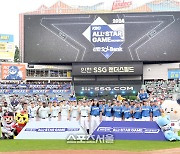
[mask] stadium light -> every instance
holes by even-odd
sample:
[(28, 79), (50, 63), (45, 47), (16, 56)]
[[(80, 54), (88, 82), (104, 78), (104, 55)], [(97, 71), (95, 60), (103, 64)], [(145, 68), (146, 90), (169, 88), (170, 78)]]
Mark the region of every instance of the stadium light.
[(112, 94), (114, 94), (114, 91), (109, 92)]
[(83, 92), (83, 91), (81, 91), (80, 93), (82, 96)]
[(93, 94), (93, 91), (91, 91), (90, 94)]
[(122, 91), (122, 94), (125, 94), (125, 91)]

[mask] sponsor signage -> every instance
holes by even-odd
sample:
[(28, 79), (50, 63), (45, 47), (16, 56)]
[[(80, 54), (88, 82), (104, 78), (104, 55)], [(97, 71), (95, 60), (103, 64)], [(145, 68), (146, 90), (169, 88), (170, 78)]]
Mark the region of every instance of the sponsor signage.
[(93, 135), (100, 135), (111, 134), (113, 135), (115, 140), (159, 140), (164, 141), (166, 140), (163, 133), (159, 127), (156, 122), (152, 122), (134, 121), (129, 122), (125, 121), (121, 121), (119, 122), (113, 121), (103, 121), (96, 129), (93, 133)]
[(79, 122), (68, 121), (66, 122), (61, 121), (53, 122), (55, 121), (50, 121), (46, 120), (48, 121), (32, 121), (28, 122), (21, 132), (18, 135), (15, 139), (66, 139), (70, 136), (68, 135), (76, 135), (80, 134), (82, 135), (86, 135), (86, 133), (79, 124)]
[(136, 85), (76, 85), (74, 88), (77, 95), (85, 95), (83, 94), (91, 95), (98, 94), (98, 95), (115, 94), (119, 94), (126, 95), (130, 93), (131, 94), (136, 94), (139, 90), (141, 86), (140, 83), (138, 86), (138, 84)]
[(113, 10), (118, 10), (131, 7), (132, 5), (132, 0), (116, 0), (113, 2), (112, 9)]
[(15, 64), (11, 63), (13, 64), (2, 64), (1, 68), (2, 70), (1, 69), (2, 76), (2, 80), (25, 80), (26, 76), (26, 69), (25, 64)]
[(0, 34), (0, 59), (11, 60), (15, 59), (14, 58), (15, 50), (14, 40), (14, 36), (13, 35), (5, 34)]
[(44, 90), (40, 89), (41, 90), (33, 89), (34, 90), (26, 89), (0, 89), (0, 94), (17, 94), (21, 95), (30, 94), (28, 95), (35, 94), (63, 94), (63, 93), (67, 94), (67, 95), (71, 93), (71, 90), (51, 90), (53, 89), (49, 90), (43, 89)]
[(120, 64), (88, 64), (81, 65), (83, 64), (73, 64), (72, 69), (72, 74), (73, 76), (86, 75), (142, 75), (143, 73), (143, 67), (142, 63), (138, 63), (134, 64), (135, 63), (129, 64), (122, 64), (118, 63)]
[(169, 69), (168, 72), (168, 79), (180, 79), (180, 69)]
[(85, 86), (76, 86), (75, 88), (79, 89), (80, 87), (81, 91), (87, 92), (90, 91), (100, 92), (101, 91), (108, 91), (106, 92), (111, 91), (132, 91), (136, 89), (136, 88), (135, 86), (121, 85), (122, 86), (118, 85), (92, 85), (88, 86), (84, 85)]
[(0, 42), (14, 42), (14, 36), (9, 34), (0, 34)]

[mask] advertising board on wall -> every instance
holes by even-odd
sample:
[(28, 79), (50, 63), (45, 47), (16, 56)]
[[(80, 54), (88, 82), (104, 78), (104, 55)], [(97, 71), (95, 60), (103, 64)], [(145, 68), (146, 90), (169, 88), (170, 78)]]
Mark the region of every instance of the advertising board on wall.
[(0, 34), (0, 59), (9, 60), (13, 61), (15, 52), (14, 37), (13, 35), (5, 34)]
[(18, 64), (11, 63), (7, 64), (2, 64), (1, 67), (1, 72), (2, 80), (25, 80), (26, 76), (26, 68), (25, 64)]

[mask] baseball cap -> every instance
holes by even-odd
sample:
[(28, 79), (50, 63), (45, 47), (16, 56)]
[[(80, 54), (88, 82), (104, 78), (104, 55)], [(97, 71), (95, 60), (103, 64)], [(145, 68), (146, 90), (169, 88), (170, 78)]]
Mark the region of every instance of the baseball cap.
[(129, 104), (126, 100), (125, 104), (128, 104), (129, 106)]
[(96, 98), (94, 98), (94, 101), (98, 101), (98, 99)]
[(151, 100), (150, 103), (154, 103), (155, 102)]
[(154, 102), (159, 102), (156, 100), (154, 100)]
[(87, 101), (85, 100), (81, 101), (84, 103), (87, 103)]
[(112, 101), (110, 100), (108, 100), (107, 103), (112, 103)]

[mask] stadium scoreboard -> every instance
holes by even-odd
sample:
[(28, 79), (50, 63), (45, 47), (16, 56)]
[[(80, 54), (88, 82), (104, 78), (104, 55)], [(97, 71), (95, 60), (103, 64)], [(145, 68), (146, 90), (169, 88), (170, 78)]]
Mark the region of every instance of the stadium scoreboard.
[(24, 62), (31, 63), (54, 63), (93, 62), (105, 63), (112, 62), (133, 62), (141, 61), (139, 62), (172, 61), (179, 61), (180, 57), (179, 51), (180, 47), (180, 32), (179, 30), (180, 24), (179, 20), (180, 12), (153, 12), (149, 13), (124, 13), (90, 14), (66, 14), (44, 15), (24, 15), (24, 34), (25, 38), (24, 51)]

